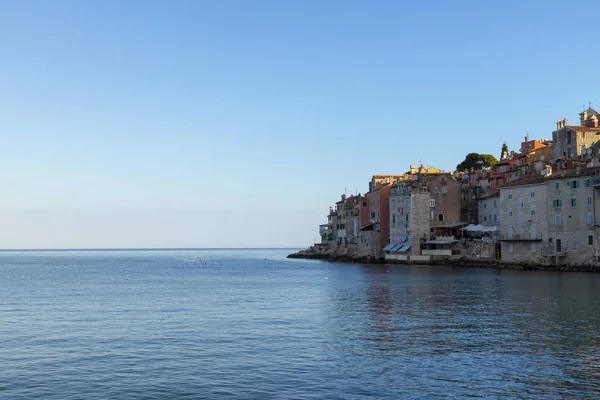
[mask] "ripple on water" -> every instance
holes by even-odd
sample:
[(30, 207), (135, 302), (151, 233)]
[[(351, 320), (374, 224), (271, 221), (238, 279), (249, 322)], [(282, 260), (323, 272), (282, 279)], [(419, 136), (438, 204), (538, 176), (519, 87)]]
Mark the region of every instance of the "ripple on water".
[[(428, 267), (383, 267), (286, 260), (282, 251), (187, 251), (0, 253), (0, 338), (0, 399), (159, 399), (236, 398), (240, 399), (505, 398), (596, 398), (600, 392), (600, 293), (597, 275)], [(199, 268), (197, 257), (208, 263)]]

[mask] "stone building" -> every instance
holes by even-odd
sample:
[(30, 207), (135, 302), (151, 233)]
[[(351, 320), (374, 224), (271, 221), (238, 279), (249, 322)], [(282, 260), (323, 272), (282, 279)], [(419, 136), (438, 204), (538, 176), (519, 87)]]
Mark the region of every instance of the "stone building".
[(439, 173), (437, 174), (420, 175), (419, 177), (423, 177), (430, 195), (430, 212), (429, 220), (432, 236), (451, 236), (458, 237), (460, 234), (459, 228), (465, 223), (461, 220), (461, 183), (455, 176), (449, 173)]
[(427, 187), (417, 180), (406, 181), (400, 182), (391, 189), (390, 200), (390, 244), (396, 244), (395, 252), (405, 255), (420, 255), (420, 243), (430, 238), (429, 216), (430, 206), (430, 195)]
[(594, 239), (594, 199), (593, 178), (594, 170), (578, 167), (570, 170), (558, 170), (553, 174), (547, 177), (546, 186), (547, 198), (546, 202), (548, 235), (543, 248), (543, 254), (550, 262), (558, 264), (583, 264), (592, 261), (595, 253), (596, 243)]
[(500, 194), (499, 190), (494, 192), (488, 192), (478, 198), (478, 210), (479, 214), (478, 219), (478, 224), (486, 226), (495, 226), (499, 227), (501, 223), (500, 200)]
[(357, 243), (358, 234), (360, 226), (360, 212), (361, 204), (365, 198), (359, 194), (357, 195), (351, 196), (345, 199), (344, 206), (343, 205), (345, 235), (348, 243)]
[(598, 126), (598, 121), (600, 118), (600, 114), (591, 107), (580, 113), (580, 125), (568, 125), (567, 118), (557, 122), (557, 128), (553, 133), (553, 159), (556, 160), (560, 158), (573, 158), (581, 155), (598, 140), (598, 134), (600, 134), (600, 129)]
[(538, 262), (542, 259), (542, 241), (547, 238), (547, 216), (546, 183), (545, 178), (538, 174), (530, 174), (500, 187), (500, 222), (501, 260), (511, 262)]

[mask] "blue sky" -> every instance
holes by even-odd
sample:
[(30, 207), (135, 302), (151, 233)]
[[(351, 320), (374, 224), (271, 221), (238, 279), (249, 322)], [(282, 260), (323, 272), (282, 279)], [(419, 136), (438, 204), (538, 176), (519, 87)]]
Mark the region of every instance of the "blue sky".
[(583, 7), (562, 2), (487, 2), (231, 1), (21, 1), (0, 3), (0, 165), (3, 181), (0, 202), (0, 248), (127, 247), (237, 247), (306, 246), (318, 239), (318, 224), (324, 222), (327, 210), (344, 190), (365, 192), (371, 174), (404, 173), (410, 164), (423, 163), (451, 171), (471, 151), (499, 155), (503, 140), (515, 150), (527, 132), (534, 138), (550, 137), (556, 121), (566, 117), (573, 123), (588, 100), (600, 107), (599, 54), (595, 49), (598, 31), (597, 17)]

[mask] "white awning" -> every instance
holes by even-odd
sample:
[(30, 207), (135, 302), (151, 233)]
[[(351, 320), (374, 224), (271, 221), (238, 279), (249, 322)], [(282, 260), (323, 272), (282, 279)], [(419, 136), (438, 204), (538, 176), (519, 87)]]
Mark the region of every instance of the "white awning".
[(384, 247), (383, 251), (391, 251), (392, 248), (396, 246), (396, 244), (395, 243), (392, 243), (388, 244), (388, 245)]
[(411, 245), (409, 244), (407, 245), (405, 245), (401, 247), (398, 251), (400, 252), (404, 252), (408, 251), (411, 247)]

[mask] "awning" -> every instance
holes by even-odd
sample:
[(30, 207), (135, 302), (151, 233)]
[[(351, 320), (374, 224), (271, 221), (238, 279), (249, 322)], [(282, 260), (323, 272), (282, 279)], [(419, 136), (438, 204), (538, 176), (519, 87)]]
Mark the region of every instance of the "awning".
[(482, 225), (472, 225), (473, 224), (461, 229), (471, 232), (481, 232), (485, 231), (486, 227)]
[(472, 229), (475, 225), (471, 224), (470, 224), (467, 226), (459, 229), (463, 230), (467, 230), (468, 231)]
[(466, 224), (463, 222), (455, 222), (453, 223), (442, 224), (436, 225), (431, 225), (431, 228), (453, 228), (464, 225)]
[(396, 246), (396, 244), (395, 243), (392, 243), (388, 244), (388, 245), (384, 247), (383, 251), (391, 251), (392, 248)]
[(400, 252), (404, 252), (408, 251), (411, 247), (411, 245), (409, 244), (407, 245), (405, 245), (401, 247), (398, 251)]
[(485, 227), (483, 231), (486, 232), (495, 232), (497, 231), (497, 227), (495, 226), (489, 226)]

